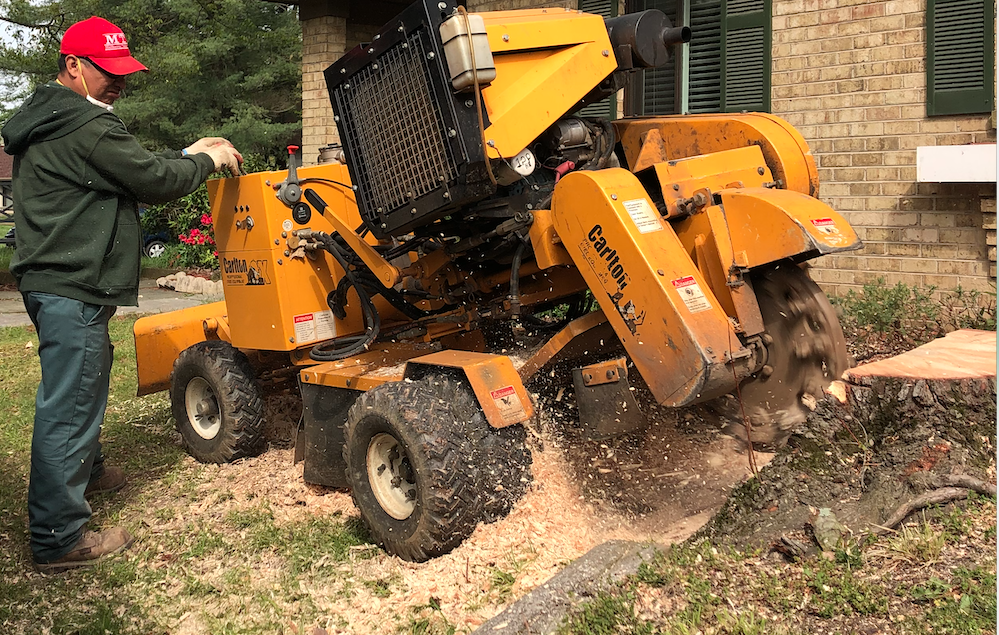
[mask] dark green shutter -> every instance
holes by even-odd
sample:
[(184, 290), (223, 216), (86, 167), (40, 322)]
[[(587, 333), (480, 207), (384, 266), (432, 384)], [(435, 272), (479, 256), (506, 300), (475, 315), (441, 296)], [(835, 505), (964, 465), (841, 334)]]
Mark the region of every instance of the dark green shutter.
[[(602, 117), (612, 119), (617, 119), (617, 101), (614, 95), (603, 100), (588, 105), (576, 112), (575, 115), (586, 117)], [(617, 16), (618, 0), (578, 0), (578, 9), (584, 12), (599, 15), (605, 18)]]
[(721, 25), (721, 39), (722, 45), (720, 110), (724, 112), (757, 111), (770, 111), (771, 47), (771, 0), (724, 0), (724, 19)]
[(993, 2), (982, 0), (928, 0), (927, 11), (927, 115), (969, 114), (991, 112), (993, 108), (993, 67), (994, 59)]
[(723, 4), (722, 0), (691, 0), (689, 12), (692, 37), (689, 44), (688, 95), (688, 112), (693, 113), (712, 113), (721, 111), (722, 62), (722, 16)]
[[(642, 112), (637, 114), (651, 115), (672, 114), (677, 113), (676, 93), (677, 79), (676, 75), (678, 66), (676, 57), (680, 52), (680, 47), (676, 45), (671, 52), (669, 62), (664, 66), (658, 68), (641, 71), (637, 73), (643, 79)], [(674, 25), (679, 25), (679, 12), (680, 0), (647, 0), (644, 4), (644, 9), (658, 9), (668, 16)]]

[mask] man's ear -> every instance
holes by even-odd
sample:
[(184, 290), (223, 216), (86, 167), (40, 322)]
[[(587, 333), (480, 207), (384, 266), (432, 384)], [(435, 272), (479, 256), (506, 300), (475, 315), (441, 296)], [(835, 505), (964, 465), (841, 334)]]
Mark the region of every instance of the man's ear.
[(77, 56), (71, 55), (67, 55), (66, 60), (66, 71), (69, 76), (74, 79), (80, 76), (82, 69), (82, 62)]

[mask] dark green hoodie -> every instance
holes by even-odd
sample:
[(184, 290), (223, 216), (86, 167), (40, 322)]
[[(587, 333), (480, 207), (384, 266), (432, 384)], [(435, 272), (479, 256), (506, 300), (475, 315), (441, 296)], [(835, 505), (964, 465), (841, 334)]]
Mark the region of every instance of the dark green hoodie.
[(193, 192), (212, 173), (215, 164), (206, 153), (182, 156), (179, 151), (157, 154), (144, 150), (115, 115), (54, 81), (39, 87), (2, 128), (5, 152), (14, 156), (13, 181), (16, 233), (16, 254), (10, 266), (21, 292), (45, 292), (100, 305), (136, 305), (141, 251), (138, 202), (163, 203)]

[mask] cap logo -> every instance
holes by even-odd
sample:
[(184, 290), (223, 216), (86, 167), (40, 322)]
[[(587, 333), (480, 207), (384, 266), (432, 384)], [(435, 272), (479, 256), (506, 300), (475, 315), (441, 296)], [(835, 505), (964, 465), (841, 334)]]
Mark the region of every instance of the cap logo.
[(128, 48), (127, 42), (123, 32), (119, 32), (115, 33), (104, 33), (105, 41), (105, 51), (127, 50)]

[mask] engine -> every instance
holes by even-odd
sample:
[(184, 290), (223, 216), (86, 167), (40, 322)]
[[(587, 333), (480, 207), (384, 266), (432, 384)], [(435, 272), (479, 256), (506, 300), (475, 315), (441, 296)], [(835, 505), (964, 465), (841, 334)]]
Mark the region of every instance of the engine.
[(547, 207), (557, 180), (573, 170), (599, 169), (616, 165), (614, 132), (608, 121), (566, 116), (583, 106), (620, 90), (628, 71), (666, 63), (670, 45), (690, 38), (689, 29), (675, 29), (660, 11), (648, 11), (607, 20), (573, 11), (550, 9), (468, 15), (452, 1), (423, 0), (407, 8), (367, 43), (355, 48), (324, 71), (360, 213), (367, 229), (379, 238), (425, 238), (440, 242), (452, 253), (478, 262), (495, 261), (508, 265), (523, 240), (522, 231), (531, 224), (531, 211)]

